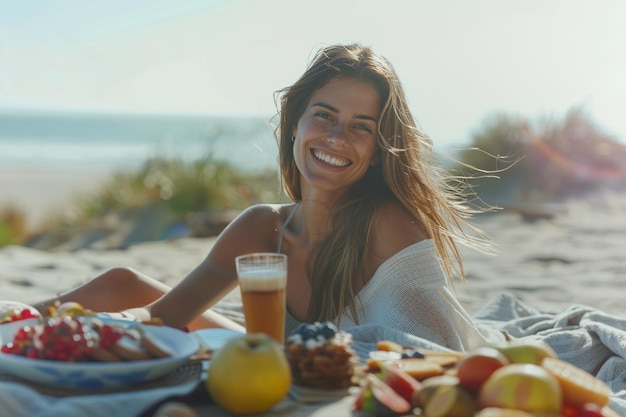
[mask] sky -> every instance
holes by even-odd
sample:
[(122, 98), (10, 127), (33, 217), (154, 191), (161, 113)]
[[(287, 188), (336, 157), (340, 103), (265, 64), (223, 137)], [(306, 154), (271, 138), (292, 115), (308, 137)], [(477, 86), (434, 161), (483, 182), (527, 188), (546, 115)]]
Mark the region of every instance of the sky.
[(406, 91), (409, 104), (419, 125), (438, 144), (463, 144), (494, 114), (507, 114), (534, 120), (541, 118), (561, 118), (573, 108), (582, 108), (604, 132), (626, 142), (626, 0), (315, 0), (117, 0), (95, 1), (73, 0), (0, 0), (0, 110), (38, 109), (114, 112), (235, 115), (239, 114), (269, 117), (275, 113), (274, 92), (295, 82), (318, 47), (334, 43), (357, 42), (369, 46), (392, 62)]

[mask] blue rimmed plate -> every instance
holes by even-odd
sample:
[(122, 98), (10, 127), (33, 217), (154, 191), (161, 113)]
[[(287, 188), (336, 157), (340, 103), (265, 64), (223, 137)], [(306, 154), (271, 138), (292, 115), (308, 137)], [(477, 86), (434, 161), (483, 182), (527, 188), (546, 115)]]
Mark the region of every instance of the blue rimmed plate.
[[(128, 388), (141, 385), (167, 375), (186, 362), (199, 350), (199, 342), (187, 332), (165, 326), (145, 326), (141, 325), (145, 331), (172, 351), (174, 355), (164, 358), (118, 362), (63, 362), (50, 360), (30, 359), (17, 355), (0, 353), (0, 373), (6, 373), (34, 383), (76, 390), (92, 391)], [(9, 326), (2, 325), (0, 341), (3, 345), (11, 341), (14, 335), (21, 327), (15, 322)], [(119, 319), (110, 321), (119, 324)], [(108, 319), (101, 320), (106, 323)]]

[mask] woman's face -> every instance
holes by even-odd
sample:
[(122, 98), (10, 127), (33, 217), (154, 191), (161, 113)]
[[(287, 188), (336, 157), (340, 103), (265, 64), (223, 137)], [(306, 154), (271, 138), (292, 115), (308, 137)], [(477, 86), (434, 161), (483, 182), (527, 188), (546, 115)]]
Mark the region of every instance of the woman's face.
[(371, 84), (355, 78), (338, 78), (330, 81), (313, 94), (294, 130), (294, 158), (301, 175), (301, 180), (306, 182), (311, 186), (324, 191), (343, 191), (358, 181), (375, 161), (377, 145), (377, 126), (380, 110), (380, 98), (378, 92)]

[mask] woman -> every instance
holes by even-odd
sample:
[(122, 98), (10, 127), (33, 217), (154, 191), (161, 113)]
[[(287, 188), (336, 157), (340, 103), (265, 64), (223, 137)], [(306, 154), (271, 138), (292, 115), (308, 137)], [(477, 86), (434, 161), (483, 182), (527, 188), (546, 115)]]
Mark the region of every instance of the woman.
[(278, 141), (281, 172), (286, 193), (296, 203), (283, 205), (261, 204), (248, 208), (223, 231), (207, 256), (181, 283), (171, 290), (153, 280), (129, 269), (113, 269), (80, 287), (60, 296), (60, 301), (74, 300), (96, 311), (127, 311), (142, 319), (157, 316), (170, 326), (191, 328), (217, 326), (240, 329), (239, 325), (207, 309), (237, 286), (234, 258), (241, 254), (255, 252), (281, 252), (288, 255), (287, 316), (287, 335), (301, 322), (333, 320), (342, 328), (373, 325), (416, 335), (453, 349), (464, 350), (483, 343), (492, 336), (480, 331), (454, 297), (450, 287), (454, 276), (464, 276), (457, 243), (484, 248), (484, 241), (467, 234), (469, 212), (457, 194), (449, 189), (432, 162), (430, 140), (418, 130), (409, 109), (400, 83), (390, 63), (367, 48), (356, 45), (335, 45), (320, 50), (301, 78), (293, 85), (279, 92), (279, 124), (276, 131)]

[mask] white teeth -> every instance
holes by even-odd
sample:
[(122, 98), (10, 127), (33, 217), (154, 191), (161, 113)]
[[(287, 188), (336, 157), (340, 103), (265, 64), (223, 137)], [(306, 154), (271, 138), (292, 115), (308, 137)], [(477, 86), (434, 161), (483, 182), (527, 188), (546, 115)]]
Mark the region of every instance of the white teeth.
[(317, 150), (315, 150), (314, 153), (315, 157), (321, 160), (330, 165), (341, 167), (347, 166), (350, 162), (346, 160), (337, 159), (339, 158), (332, 157)]

